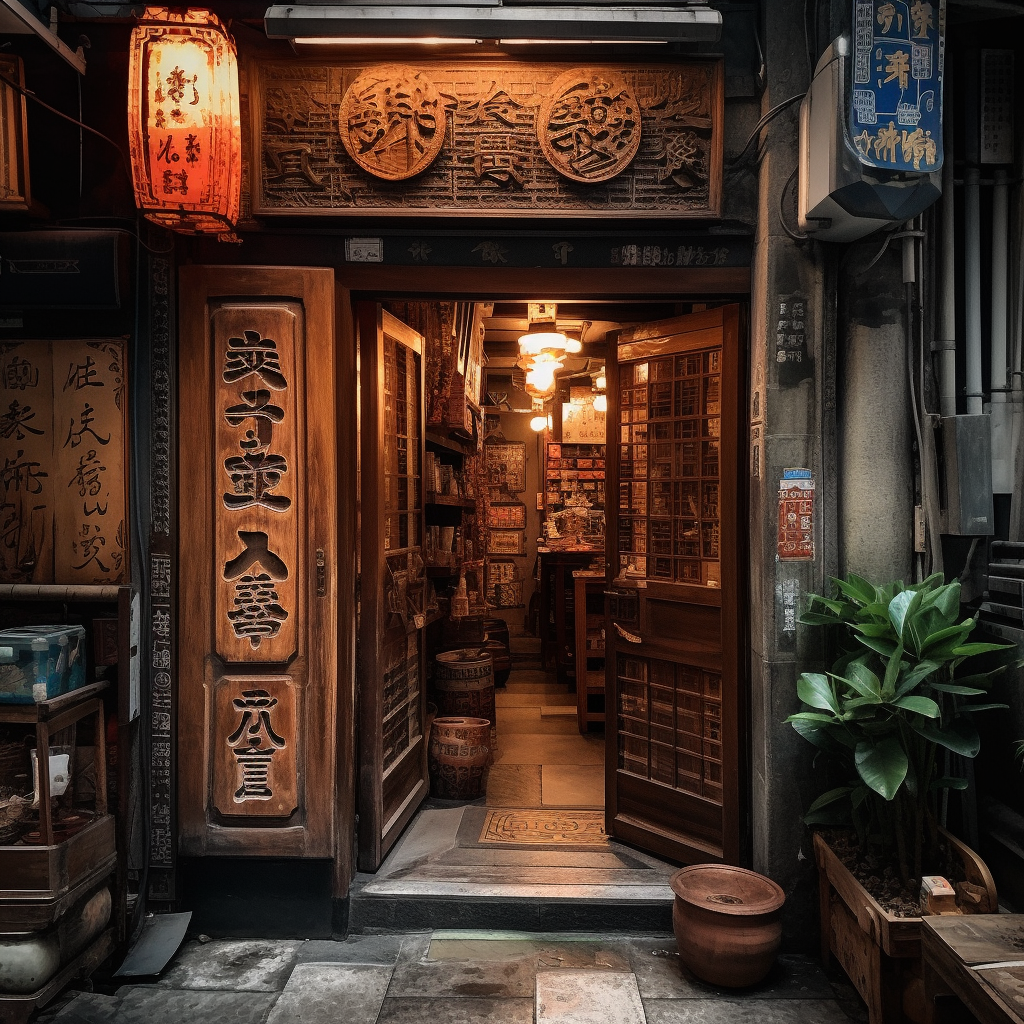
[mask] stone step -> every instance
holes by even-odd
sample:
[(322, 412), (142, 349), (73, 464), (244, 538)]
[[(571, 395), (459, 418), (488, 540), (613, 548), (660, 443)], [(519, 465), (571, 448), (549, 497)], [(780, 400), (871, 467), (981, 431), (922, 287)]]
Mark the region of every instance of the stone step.
[[(447, 895), (418, 895), (410, 891), (366, 893), (358, 881), (352, 887), (349, 908), (349, 930), (354, 933), (377, 931), (411, 932), (432, 929), (462, 928), (546, 932), (583, 932), (626, 934), (652, 932), (672, 932), (672, 901), (632, 899), (617, 887), (605, 886), (606, 896), (584, 896), (569, 892), (559, 896), (539, 897), (534, 886), (531, 892), (516, 896), (486, 895), (462, 887)], [(433, 883), (432, 887), (436, 892), (440, 883)]]

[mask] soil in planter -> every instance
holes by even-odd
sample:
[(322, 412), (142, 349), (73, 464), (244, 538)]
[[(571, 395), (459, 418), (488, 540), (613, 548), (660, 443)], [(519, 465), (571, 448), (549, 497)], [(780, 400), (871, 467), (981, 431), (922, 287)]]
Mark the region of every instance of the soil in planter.
[[(921, 916), (919, 901), (920, 881), (912, 878), (906, 886), (901, 879), (898, 864), (869, 855), (865, 857), (859, 846), (856, 833), (851, 830), (834, 829), (821, 831), (822, 836), (836, 855), (857, 880), (880, 905), (888, 913), (901, 918), (916, 918)], [(930, 873), (941, 874), (953, 884), (965, 880), (962, 865), (951, 863), (958, 858), (948, 856), (943, 858), (946, 863)]]

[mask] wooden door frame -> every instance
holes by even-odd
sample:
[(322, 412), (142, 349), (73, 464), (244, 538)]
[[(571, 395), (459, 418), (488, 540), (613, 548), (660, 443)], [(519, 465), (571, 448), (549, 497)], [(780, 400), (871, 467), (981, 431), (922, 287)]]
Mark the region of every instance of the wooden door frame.
[[(743, 525), (749, 517), (748, 452), (749, 331), (750, 269), (732, 268), (586, 270), (560, 269), (413, 268), (346, 266), (338, 275), (352, 294), (353, 309), (359, 300), (384, 301), (397, 298), (431, 300), (478, 298), (520, 300), (528, 297), (600, 301), (719, 300), (738, 304), (738, 379), (734, 414), (737, 420), (736, 491), (732, 498), (735, 515), (735, 570), (738, 590), (737, 611), (722, 658), (733, 658), (737, 682), (737, 713), (729, 728), (739, 730), (734, 739), (738, 757), (730, 780), (738, 795), (737, 813), (724, 823), (723, 844), (727, 861), (747, 863), (750, 859), (749, 815), (750, 671), (749, 632), (749, 542)], [(613, 377), (614, 352), (605, 357), (610, 391), (615, 385)], [(608, 582), (613, 578), (618, 553), (607, 552)], [(606, 799), (614, 801), (614, 789), (605, 778)], [(723, 607), (723, 643), (727, 642), (727, 610)], [(606, 777), (614, 773), (606, 756)]]
[[(737, 756), (735, 764), (723, 764), (723, 786), (736, 795), (736, 813), (731, 817), (723, 812), (722, 857), (696, 843), (690, 847), (673, 836), (620, 818), (615, 829), (616, 836), (671, 858), (678, 847), (688, 848), (693, 863), (712, 859), (737, 864), (751, 862), (749, 827), (750, 789), (749, 769), (750, 755), (749, 530), (743, 527), (749, 520), (749, 430), (748, 417), (749, 369), (749, 320), (745, 301), (726, 307), (725, 323), (732, 321), (737, 341), (735, 391), (722, 393), (722, 419), (731, 418), (735, 432), (735, 475), (720, 475), (721, 566), (723, 579), (736, 578), (736, 604), (726, 603), (724, 587), (703, 595), (700, 588), (692, 588), (694, 603), (716, 604), (721, 610), (722, 676), (728, 668), (735, 676), (736, 715), (723, 719), (723, 727)], [(605, 774), (606, 818), (609, 825), (617, 819), (617, 764), (610, 752), (617, 733), (617, 710), (611, 696), (617, 692), (614, 650), (610, 650), (606, 663), (606, 741)], [(618, 552), (614, 544), (618, 533), (618, 459), (609, 452), (606, 461), (606, 560), (609, 584), (618, 574)], [(609, 352), (606, 358), (607, 394), (619, 396), (620, 366), (616, 352)], [(649, 598), (656, 598), (660, 589), (667, 595), (680, 584), (662, 584), (648, 579), (644, 591)], [(636, 653), (657, 657), (679, 653), (661, 650), (649, 642)], [(700, 329), (699, 313), (687, 316), (687, 330)], [(724, 319), (712, 308), (706, 318), (710, 328)], [(730, 547), (723, 542), (727, 535), (736, 542)], [(609, 406), (618, 410), (618, 397)]]

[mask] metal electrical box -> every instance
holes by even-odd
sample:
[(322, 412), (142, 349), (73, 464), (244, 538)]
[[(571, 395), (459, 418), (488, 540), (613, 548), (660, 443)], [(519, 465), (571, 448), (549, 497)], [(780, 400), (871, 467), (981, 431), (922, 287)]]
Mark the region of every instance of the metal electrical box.
[(946, 417), (941, 420), (941, 425), (946, 503), (946, 534), (963, 536), (988, 536), (994, 532), (994, 515), (991, 467), (991, 431), (990, 418), (987, 414)]

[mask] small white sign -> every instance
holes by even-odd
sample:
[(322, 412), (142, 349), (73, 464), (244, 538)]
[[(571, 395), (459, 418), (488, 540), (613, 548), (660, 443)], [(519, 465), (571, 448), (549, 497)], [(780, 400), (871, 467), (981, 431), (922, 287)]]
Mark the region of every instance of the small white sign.
[(346, 262), (382, 262), (383, 256), (383, 238), (350, 237), (345, 239), (345, 246)]

